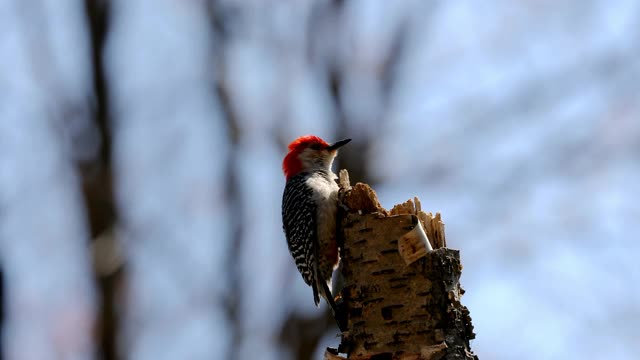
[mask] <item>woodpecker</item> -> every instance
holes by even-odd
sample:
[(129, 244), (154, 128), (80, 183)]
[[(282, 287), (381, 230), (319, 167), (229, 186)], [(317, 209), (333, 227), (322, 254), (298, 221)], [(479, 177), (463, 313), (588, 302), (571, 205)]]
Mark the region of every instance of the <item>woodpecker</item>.
[(332, 164), (339, 148), (352, 140), (346, 139), (329, 144), (318, 136), (307, 135), (298, 138), (288, 145), (289, 151), (283, 161), (283, 170), (286, 180), (282, 204), (283, 227), (289, 250), (306, 284), (312, 287), (315, 305), (318, 306), (321, 296), (327, 301), (336, 317), (338, 312), (333, 295), (330, 290), (332, 275), (340, 260), (336, 236), (337, 196), (339, 188), (336, 182), (337, 176), (331, 170)]

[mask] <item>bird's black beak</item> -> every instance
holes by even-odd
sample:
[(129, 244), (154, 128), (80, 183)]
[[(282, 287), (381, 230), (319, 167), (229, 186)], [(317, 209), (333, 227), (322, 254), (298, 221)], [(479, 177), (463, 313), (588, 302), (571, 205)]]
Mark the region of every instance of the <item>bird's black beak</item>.
[(329, 145), (328, 150), (335, 150), (345, 145), (351, 141), (351, 139), (343, 139), (345, 140), (341, 140)]

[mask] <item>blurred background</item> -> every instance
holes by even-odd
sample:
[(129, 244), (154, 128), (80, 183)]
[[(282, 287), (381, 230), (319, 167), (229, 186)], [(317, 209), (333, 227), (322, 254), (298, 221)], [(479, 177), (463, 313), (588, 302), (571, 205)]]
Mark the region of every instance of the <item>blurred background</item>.
[(640, 2), (632, 0), (509, 1), (231, 0), (0, 0), (0, 265), (2, 285), (2, 358), (12, 359), (320, 359), (325, 347), (338, 345), (337, 330), (324, 305), (317, 310), (290, 257), (281, 228), (280, 204), (284, 180), (280, 166), (288, 143), (302, 134), (316, 134), (330, 141), (351, 136), (335, 167), (349, 169), (352, 182), (365, 181), (376, 189), (385, 208), (419, 195), (425, 210), (443, 213), (449, 247), (460, 249), (464, 268), (462, 281), (477, 336), (471, 346), (480, 359), (635, 359), (640, 350), (640, 267), (637, 263), (640, 205)]

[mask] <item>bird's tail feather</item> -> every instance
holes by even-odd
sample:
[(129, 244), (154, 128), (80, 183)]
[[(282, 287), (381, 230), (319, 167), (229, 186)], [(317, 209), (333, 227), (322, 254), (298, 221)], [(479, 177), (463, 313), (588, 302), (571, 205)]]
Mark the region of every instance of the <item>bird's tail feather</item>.
[(326, 282), (320, 281), (322, 285), (323, 289), (324, 297), (331, 308), (334, 315), (338, 314), (338, 309), (336, 304), (333, 298), (333, 296), (331, 292), (328, 287)]
[(326, 300), (331, 309), (334, 318), (337, 324), (341, 331), (346, 331), (347, 329), (346, 324), (346, 320), (344, 312), (340, 310), (334, 299), (332, 294), (329, 289), (327, 283), (323, 281), (320, 281), (322, 288), (322, 295)]
[(312, 287), (314, 300), (315, 305), (318, 306), (320, 302), (320, 300), (317, 285), (316, 283), (312, 283)]

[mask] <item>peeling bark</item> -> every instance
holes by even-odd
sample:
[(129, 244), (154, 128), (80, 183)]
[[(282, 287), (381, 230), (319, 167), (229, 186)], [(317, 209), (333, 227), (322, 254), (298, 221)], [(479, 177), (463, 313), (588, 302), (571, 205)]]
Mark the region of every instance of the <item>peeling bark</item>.
[[(390, 212), (382, 208), (374, 191), (366, 184), (349, 185), (348, 174), (343, 170), (340, 175), (341, 201), (345, 209), (341, 224), (344, 241), (342, 257), (345, 286), (342, 293), (342, 305), (347, 319), (348, 331), (343, 332), (339, 352), (347, 354), (349, 359), (419, 359), (423, 360), (452, 359), (478, 359), (470, 350), (469, 341), (475, 337), (469, 311), (459, 300), (464, 292), (459, 283), (462, 267), (458, 250), (445, 248), (444, 225), (438, 213), (434, 216), (421, 210), (421, 204), (417, 198), (396, 206)], [(418, 224), (422, 226), (434, 251), (422, 251), (414, 249), (418, 257), (408, 265), (399, 252), (399, 241), (406, 234), (414, 229)], [(328, 349), (324, 359), (342, 359), (335, 350)]]

